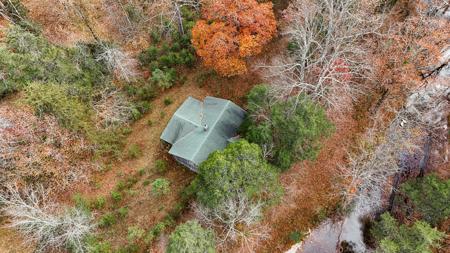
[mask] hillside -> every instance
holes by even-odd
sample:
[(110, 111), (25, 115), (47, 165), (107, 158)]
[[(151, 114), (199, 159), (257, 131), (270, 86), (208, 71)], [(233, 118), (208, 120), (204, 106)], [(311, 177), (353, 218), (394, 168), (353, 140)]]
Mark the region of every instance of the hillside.
[[(450, 164), (448, 160), (450, 129), (450, 3), (446, 0), (138, 0), (0, 0), (0, 243), (0, 252), (87, 252), (98, 253), (121, 252), (294, 252), (298, 253), (319, 252), (447, 252), (450, 248)], [(218, 111), (222, 119), (209, 126), (208, 106), (213, 112), (217, 105), (204, 103), (183, 110), (184, 123), (168, 124), (189, 96), (203, 101), (209, 95), (235, 104), (245, 110), (244, 122), (234, 126), (236, 111)], [(174, 133), (179, 153), (172, 153), (171, 146), (159, 138), (166, 127)], [(187, 136), (194, 132), (206, 138), (186, 142)], [(189, 155), (193, 149), (201, 153), (201, 163)]]

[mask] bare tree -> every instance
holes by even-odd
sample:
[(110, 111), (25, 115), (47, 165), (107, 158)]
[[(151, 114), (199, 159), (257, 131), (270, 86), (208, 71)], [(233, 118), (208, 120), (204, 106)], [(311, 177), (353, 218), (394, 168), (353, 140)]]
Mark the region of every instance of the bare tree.
[(419, 154), (423, 152), (419, 144), (431, 133), (436, 143), (445, 143), (448, 141), (442, 138), (447, 130), (446, 121), (449, 111), (449, 104), (446, 97), (450, 92), (450, 88), (439, 84), (425, 86), (411, 94), (407, 100), (405, 106), (396, 113), (394, 118), (386, 129), (384, 134), (375, 135), (374, 132), (369, 131), (366, 142), (362, 144), (357, 153), (353, 155), (349, 155), (349, 164), (341, 169), (343, 180), (346, 185), (344, 192), (344, 198), (347, 206), (353, 205), (356, 211), (362, 214), (378, 209), (382, 203), (382, 197), (391, 191), (390, 181), (395, 174), (401, 172), (405, 169), (401, 165), (401, 160), (409, 154)]
[(7, 186), (5, 191), (0, 194), (1, 211), (10, 218), (10, 222), (9, 227), (14, 228), (23, 234), (25, 238), (25, 242), (36, 244), (36, 252), (44, 252), (51, 249), (61, 249), (69, 247), (76, 252), (86, 252), (85, 243), (86, 236), (90, 234), (94, 229), (93, 218), (84, 211), (79, 209), (71, 209), (61, 210), (61, 207), (51, 203), (48, 198), (48, 193), (43, 187), (27, 188), (21, 191), (15, 186)]
[(109, 15), (115, 29), (128, 40), (133, 38), (141, 32), (148, 31), (149, 26), (154, 31), (159, 33), (164, 36), (169, 37), (172, 35), (172, 31), (177, 30), (180, 34), (184, 34), (183, 21), (181, 11), (182, 7), (189, 7), (199, 11), (200, 7), (200, 0), (152, 0), (148, 1), (128, 0), (129, 1), (122, 0), (118, 1), (110, 0), (104, 0), (103, 5), (106, 11)]
[(342, 97), (347, 96), (354, 99), (363, 89), (363, 80), (370, 76), (371, 66), (365, 58), (367, 51), (361, 45), (366, 36), (376, 34), (382, 23), (382, 18), (375, 15), (366, 15), (371, 7), (371, 1), (345, 0), (293, 0), (285, 13), (285, 18), (288, 24), (283, 33), (290, 41), (289, 53), (278, 58), (268, 66), (258, 66), (265, 69), (268, 77), (282, 96), (289, 96), (304, 93), (309, 94), (313, 99), (331, 107), (342, 109), (348, 108), (348, 104), (343, 104)]
[(100, 91), (99, 100), (94, 103), (93, 107), (96, 113), (97, 121), (98, 123), (97, 127), (102, 128), (108, 128), (117, 126), (122, 125), (128, 123), (132, 119), (133, 113), (133, 106), (126, 96), (116, 89), (112, 87), (108, 87)]
[(170, 35), (169, 31), (171, 31), (175, 26), (181, 34), (184, 34), (181, 12), (181, 7), (190, 7), (198, 11), (200, 10), (201, 0), (154, 0), (150, 2), (148, 7), (149, 13), (149, 22), (155, 26), (158, 30), (158, 31), (164, 33), (162, 34)]
[(24, 21), (25, 19), (21, 13), (20, 6), (18, 6), (19, 1), (7, 0), (1, 0), (0, 3), (0, 16), (1, 16), (9, 22), (11, 23), (15, 23), (18, 21)]
[(104, 62), (109, 70), (113, 72), (118, 78), (129, 82), (134, 80), (138, 74), (136, 70), (137, 66), (137, 61), (133, 58), (119, 49), (119, 48), (107, 45), (108, 44), (101, 43), (101, 53), (97, 56), (96, 60), (99, 61)]
[(209, 208), (197, 203), (193, 206), (197, 219), (207, 227), (216, 229), (219, 233), (219, 238), (218, 242), (219, 246), (224, 248), (231, 243), (240, 242), (243, 248), (252, 249), (258, 241), (267, 237), (267, 230), (260, 227), (253, 226), (262, 218), (262, 209), (263, 203), (259, 201), (255, 202), (251, 200), (243, 193), (239, 193), (235, 197), (226, 200), (215, 208)]
[(17, 183), (20, 185), (26, 185), (30, 178), (34, 178), (33, 182), (39, 182), (54, 193), (63, 191), (73, 186), (74, 181), (85, 180), (93, 168), (92, 162), (87, 159), (92, 154), (93, 146), (77, 133), (73, 133), (66, 129), (60, 127), (56, 118), (50, 115), (46, 115), (40, 118), (36, 116), (30, 108), (16, 107), (4, 105), (0, 107), (0, 185), (5, 185), (9, 183)]

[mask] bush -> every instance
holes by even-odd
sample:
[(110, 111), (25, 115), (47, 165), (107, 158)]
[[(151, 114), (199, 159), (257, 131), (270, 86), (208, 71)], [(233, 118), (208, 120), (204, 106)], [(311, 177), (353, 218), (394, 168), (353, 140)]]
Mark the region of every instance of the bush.
[(146, 243), (150, 243), (152, 241), (157, 237), (165, 230), (168, 225), (171, 225), (168, 223), (163, 221), (158, 223), (151, 229), (149, 231), (146, 235), (144, 239), (144, 240)]
[(160, 51), (157, 47), (153, 46), (151, 46), (145, 50), (139, 54), (141, 55), (138, 56), (139, 62), (140, 60), (141, 65), (148, 66), (150, 65), (150, 63), (158, 59), (160, 52)]
[(152, 76), (151, 78), (152, 82), (159, 86), (160, 88), (165, 89), (170, 88), (174, 83), (176, 78), (176, 74), (175, 70), (170, 68), (170, 69), (164, 71), (158, 68), (152, 72)]
[(114, 202), (120, 202), (122, 199), (122, 194), (120, 192), (112, 191), (111, 193), (111, 197)]
[(412, 253), (430, 253), (432, 252), (431, 248), (440, 246), (440, 241), (444, 238), (445, 234), (434, 229), (426, 222), (420, 221), (415, 222), (412, 226), (400, 225), (398, 223), (389, 213), (384, 213), (381, 217), (380, 221), (374, 224), (371, 233), (379, 245), (379, 252), (388, 253), (399, 253), (403, 252)]
[(172, 99), (168, 97), (164, 99), (164, 104), (167, 106), (173, 103)]
[(415, 210), (419, 212), (424, 220), (434, 226), (438, 226), (440, 222), (446, 220), (450, 215), (450, 179), (446, 180), (442, 180), (434, 175), (429, 175), (422, 178), (420, 178), (408, 181), (401, 186), (401, 191), (403, 192), (412, 200)]
[(132, 159), (140, 157), (142, 155), (142, 151), (139, 145), (135, 144), (132, 144), (129, 148), (128, 150), (127, 157)]
[(127, 207), (122, 207), (117, 210), (117, 211), (119, 218), (125, 218), (128, 214), (129, 211)]
[(8, 93), (26, 86), (29, 82), (38, 81), (62, 84), (70, 84), (74, 93), (79, 93), (83, 89), (89, 89), (97, 85), (105, 82), (105, 74), (108, 73), (104, 66), (97, 62), (87, 47), (81, 45), (74, 48), (67, 49), (55, 46), (49, 43), (42, 36), (33, 34), (18, 26), (13, 26), (7, 30), (7, 45), (9, 50), (0, 47), (0, 68), (5, 75), (4, 79), (6, 80), (0, 89), (0, 96), (4, 96)]
[(297, 98), (290, 98), (286, 100), (282, 100), (270, 96), (268, 86), (260, 85), (253, 88), (247, 96), (248, 102), (248, 115), (242, 127), (245, 136), (249, 141), (260, 145), (268, 159), (283, 170), (289, 168), (292, 163), (298, 160), (315, 159), (320, 149), (320, 140), (324, 137), (329, 136), (333, 130), (333, 125), (327, 118), (323, 109), (304, 96)]
[(170, 181), (169, 181), (166, 179), (162, 178), (158, 178), (151, 184), (152, 192), (155, 196), (160, 196), (168, 194), (170, 191)]
[(37, 115), (41, 116), (44, 114), (53, 114), (61, 125), (71, 130), (85, 132), (90, 131), (91, 121), (91, 117), (89, 109), (80, 100), (75, 97), (71, 97), (69, 93), (69, 86), (67, 86), (51, 83), (34, 83), (28, 84), (28, 86), (25, 90), (25, 97), (24, 101), (33, 107)]
[(104, 228), (107, 227), (114, 225), (116, 223), (116, 219), (112, 213), (107, 213), (102, 216), (101, 217), (98, 223), (99, 226)]
[(143, 229), (136, 226), (133, 226), (128, 228), (127, 239), (129, 242), (133, 242), (142, 239), (143, 235), (144, 237), (145, 231)]
[(87, 248), (88, 252), (93, 253), (110, 253), (112, 252), (110, 243), (108, 242), (102, 242), (97, 239), (98, 238), (92, 237), (87, 240)]
[(92, 208), (99, 210), (97, 209), (103, 209), (105, 207), (106, 203), (106, 198), (102, 196), (98, 197), (91, 203)]
[(209, 155), (208, 159), (201, 164), (198, 171), (198, 175), (195, 183), (197, 188), (197, 197), (201, 204), (210, 207), (214, 207), (226, 200), (235, 197), (241, 191), (250, 199), (259, 196), (272, 197), (279, 193), (279, 186), (277, 180), (277, 174), (273, 168), (266, 162), (262, 156), (261, 149), (255, 144), (250, 144), (245, 139), (228, 145), (224, 150), (216, 151)]
[(127, 134), (127, 128), (115, 128), (117, 129), (105, 130), (95, 131), (89, 134), (88, 138), (93, 141), (96, 145), (95, 153), (99, 157), (110, 156), (114, 158), (118, 158), (121, 154), (121, 150), (122, 151), (125, 144), (124, 141)]
[(167, 162), (165, 160), (159, 159), (155, 161), (155, 168), (157, 173), (164, 173), (167, 169)]
[(185, 223), (178, 226), (177, 227), (174, 232), (172, 232), (169, 238), (169, 242), (166, 253), (211, 253), (215, 252), (215, 241), (213, 232), (202, 228), (197, 221), (189, 221)]

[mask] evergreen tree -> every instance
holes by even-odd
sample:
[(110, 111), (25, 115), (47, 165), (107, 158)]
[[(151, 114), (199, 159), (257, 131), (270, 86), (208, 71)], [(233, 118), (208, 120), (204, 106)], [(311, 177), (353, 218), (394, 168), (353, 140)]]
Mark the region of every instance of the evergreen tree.
[(372, 234), (379, 245), (377, 252), (384, 253), (432, 253), (432, 247), (439, 247), (440, 241), (444, 238), (445, 234), (433, 228), (427, 223), (423, 221), (417, 221), (411, 226), (403, 225), (399, 225), (397, 221), (388, 213), (381, 214), (381, 220), (375, 224), (371, 231)]
[(414, 207), (422, 216), (424, 220), (434, 226), (437, 226), (442, 221), (446, 219), (450, 216), (450, 180), (442, 180), (434, 175), (428, 175), (428, 176), (410, 181), (402, 185), (401, 190), (412, 200)]
[(178, 226), (177, 227), (174, 232), (170, 235), (169, 242), (166, 252), (169, 253), (215, 253), (215, 241), (213, 232), (211, 230), (207, 230), (201, 227), (197, 221), (192, 220)]
[(320, 139), (330, 135), (333, 130), (333, 125), (327, 118), (323, 109), (304, 96), (297, 98), (289, 98), (284, 100), (271, 97), (268, 86), (260, 85), (252, 89), (248, 95), (248, 115), (246, 121), (243, 125), (243, 129), (245, 136), (249, 141), (260, 145), (270, 160), (272, 162), (283, 170), (289, 168), (292, 163), (298, 160), (315, 159), (320, 149)]
[(245, 139), (237, 142), (229, 144), (224, 150), (214, 152), (200, 165), (197, 178), (195, 183), (198, 189), (197, 196), (198, 200), (204, 205), (210, 207), (214, 207), (221, 203), (225, 200), (231, 198), (236, 197), (239, 192), (243, 192), (246, 196), (250, 198), (263, 195), (272, 196), (278, 192), (277, 172), (262, 158), (261, 149), (255, 144), (250, 144)]

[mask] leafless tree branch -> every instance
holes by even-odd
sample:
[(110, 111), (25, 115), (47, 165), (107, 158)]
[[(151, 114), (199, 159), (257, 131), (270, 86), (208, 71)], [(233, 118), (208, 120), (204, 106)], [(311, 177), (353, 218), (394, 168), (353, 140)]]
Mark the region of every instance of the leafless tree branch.
[(10, 222), (9, 227), (16, 229), (23, 234), (25, 238), (25, 242), (36, 244), (36, 252), (44, 252), (50, 249), (61, 249), (71, 247), (76, 252), (86, 252), (85, 243), (86, 236), (92, 232), (94, 228), (92, 221), (92, 217), (82, 210), (76, 209), (65, 210), (61, 211), (61, 207), (51, 203), (48, 198), (48, 193), (42, 186), (34, 188), (26, 188), (20, 192), (17, 186), (7, 186), (5, 191), (0, 194), (0, 209), (4, 214), (10, 218)]

